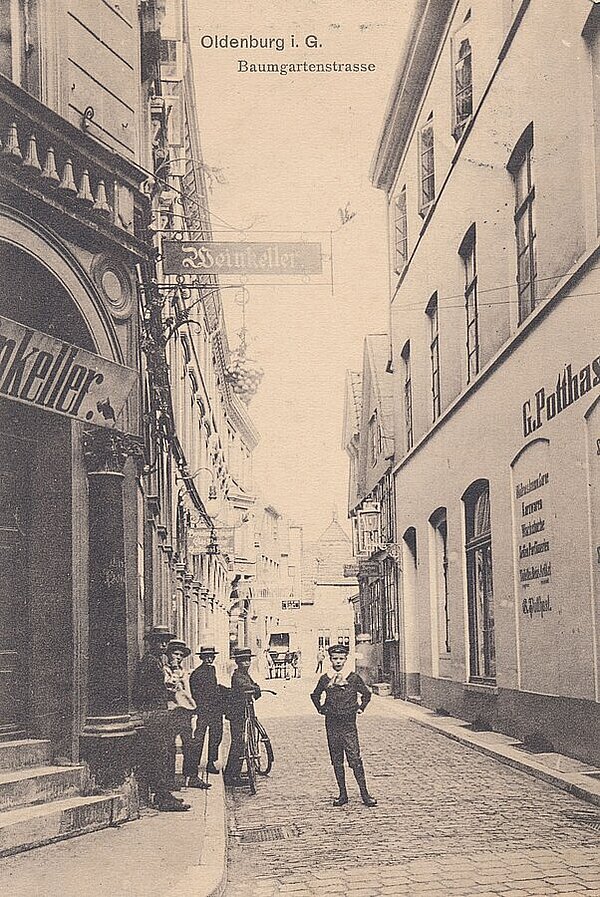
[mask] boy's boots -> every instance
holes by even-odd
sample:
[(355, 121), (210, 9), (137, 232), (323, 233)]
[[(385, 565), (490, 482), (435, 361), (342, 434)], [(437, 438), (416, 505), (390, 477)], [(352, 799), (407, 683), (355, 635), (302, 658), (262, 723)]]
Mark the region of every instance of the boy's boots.
[(364, 769), (362, 761), (360, 761), (353, 767), (354, 774), (359, 787), (362, 800), (365, 805), (369, 807), (373, 807), (377, 805), (377, 800), (370, 795), (367, 788)]
[(345, 771), (343, 765), (339, 766), (334, 766), (334, 771), (339, 790), (339, 797), (332, 802), (335, 807), (340, 807), (348, 803), (348, 797), (346, 788)]

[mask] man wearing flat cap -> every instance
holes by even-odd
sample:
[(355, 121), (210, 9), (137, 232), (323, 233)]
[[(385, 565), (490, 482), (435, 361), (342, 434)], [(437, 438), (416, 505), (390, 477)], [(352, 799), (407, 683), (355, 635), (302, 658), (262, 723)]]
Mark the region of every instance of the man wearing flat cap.
[(223, 735), (223, 688), (218, 684), (214, 661), (218, 653), (213, 646), (202, 646), (198, 654), (202, 663), (191, 673), (189, 683), (190, 691), (197, 708), (197, 720), (194, 735), (193, 747), (195, 770), (195, 781), (198, 777), (199, 766), (202, 755), (206, 733), (208, 729), (208, 755), (207, 774), (217, 774), (218, 770), (215, 765), (219, 757), (219, 750)]
[(140, 765), (145, 776), (149, 789), (154, 795), (154, 806), (161, 811), (179, 812), (189, 809), (190, 805), (174, 797), (168, 786), (170, 729), (168, 714), (168, 692), (166, 684), (164, 653), (173, 636), (168, 627), (157, 624), (145, 636), (147, 650), (137, 665), (133, 686), (133, 701), (139, 712), (144, 726), (140, 735)]
[(233, 652), (233, 658), (236, 664), (236, 670), (232, 673), (231, 688), (228, 710), (228, 717), (230, 724), (231, 742), (226, 766), (224, 772), (224, 780), (226, 785), (234, 786), (242, 783), (241, 772), (243, 761), (243, 740), (245, 709), (247, 697), (253, 700), (261, 698), (261, 689), (248, 673), (253, 655), (250, 648), (236, 648)]
[(348, 803), (345, 774), (344, 755), (352, 769), (358, 785), (363, 803), (370, 808), (376, 806), (377, 802), (368, 792), (364, 768), (361, 757), (356, 720), (357, 715), (363, 712), (371, 699), (371, 692), (358, 674), (351, 672), (344, 674), (343, 667), (348, 657), (349, 649), (345, 644), (335, 644), (328, 647), (332, 669), (331, 673), (325, 673), (319, 679), (311, 697), (314, 705), (318, 712), (325, 716), (325, 727), (330, 757), (340, 794), (333, 802), (334, 806), (340, 807)]

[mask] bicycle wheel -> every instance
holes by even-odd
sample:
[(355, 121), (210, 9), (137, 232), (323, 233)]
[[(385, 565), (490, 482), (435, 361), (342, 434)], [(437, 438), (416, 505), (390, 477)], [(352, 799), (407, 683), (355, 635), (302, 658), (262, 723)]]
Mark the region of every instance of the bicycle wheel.
[(256, 721), (257, 756), (256, 761), (256, 770), (259, 775), (264, 776), (268, 775), (273, 765), (274, 755), (273, 749), (267, 733), (262, 724)]
[(247, 719), (244, 728), (244, 752), (243, 757), (245, 762), (249, 788), (251, 794), (256, 794), (256, 782), (255, 778), (256, 772), (255, 761), (256, 751), (256, 747), (254, 743), (254, 727), (251, 719)]

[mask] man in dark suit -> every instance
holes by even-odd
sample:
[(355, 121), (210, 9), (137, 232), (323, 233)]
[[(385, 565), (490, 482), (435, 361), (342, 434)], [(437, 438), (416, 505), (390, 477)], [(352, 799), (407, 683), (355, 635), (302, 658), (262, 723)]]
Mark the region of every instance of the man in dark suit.
[(233, 658), (236, 663), (237, 667), (232, 676), (228, 710), (228, 717), (230, 724), (231, 742), (226, 766), (224, 772), (224, 780), (226, 785), (234, 786), (242, 783), (241, 777), (245, 710), (247, 697), (253, 700), (261, 697), (261, 689), (249, 674), (252, 655), (250, 648), (236, 648), (233, 652)]
[(208, 756), (207, 773), (217, 774), (218, 770), (215, 764), (218, 760), (219, 750), (223, 735), (223, 704), (222, 687), (218, 684), (214, 663), (217, 652), (213, 646), (203, 646), (198, 653), (202, 663), (192, 673), (189, 680), (190, 691), (197, 708), (197, 720), (193, 743), (193, 749), (196, 766), (196, 775), (193, 779), (192, 785), (198, 780), (198, 769), (202, 754), (206, 732), (208, 728)]
[(371, 693), (361, 677), (354, 672), (342, 673), (350, 649), (344, 644), (335, 644), (328, 648), (333, 672), (320, 677), (311, 697), (315, 707), (319, 713), (325, 716), (325, 727), (330, 756), (339, 790), (339, 796), (333, 802), (334, 806), (342, 806), (348, 803), (345, 775), (344, 754), (353, 771), (358, 784), (363, 803), (370, 808), (376, 806), (377, 802), (368, 792), (363, 764), (361, 757), (356, 721), (357, 713), (362, 713), (371, 699)]
[(170, 730), (168, 712), (168, 690), (166, 685), (164, 652), (173, 635), (167, 626), (156, 625), (146, 634), (145, 638), (147, 650), (137, 665), (133, 686), (133, 703), (140, 712), (143, 728), (140, 734), (140, 765), (150, 792), (154, 792), (154, 806), (161, 811), (182, 811), (190, 809), (190, 805), (174, 797), (168, 787)]

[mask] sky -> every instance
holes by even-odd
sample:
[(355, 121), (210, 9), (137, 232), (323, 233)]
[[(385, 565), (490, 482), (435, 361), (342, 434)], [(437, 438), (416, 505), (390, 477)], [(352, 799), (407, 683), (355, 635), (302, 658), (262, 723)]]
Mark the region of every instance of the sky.
[[(199, 123), (205, 164), (221, 172), (209, 198), (215, 240), (246, 239), (323, 240), (328, 274), (300, 284), (287, 277), (265, 287), (248, 282), (246, 315), (251, 357), (265, 370), (263, 382), (248, 408), (262, 439), (254, 455), (255, 487), (267, 502), (304, 526), (306, 539), (314, 539), (328, 526), (335, 508), (343, 524), (347, 515), (348, 458), (342, 447), (345, 372), (349, 369), (361, 371), (364, 335), (388, 331), (388, 257), (385, 195), (370, 185), (369, 171), (414, 0), (212, 0), (190, 1), (190, 20)], [(374, 64), (376, 71), (356, 73), (310, 73), (286, 74), (238, 71), (240, 58), (250, 63), (347, 62)], [(250, 37), (285, 39), (284, 50), (207, 47), (216, 37)], [(241, 321), (236, 289), (221, 292), (230, 342), (235, 349)], [(333, 235), (333, 289), (328, 282), (330, 231)], [(309, 48), (304, 45), (306, 35), (314, 35), (321, 47)], [(347, 208), (353, 217), (342, 226), (339, 210)], [(290, 47), (292, 33), (300, 46)]]

